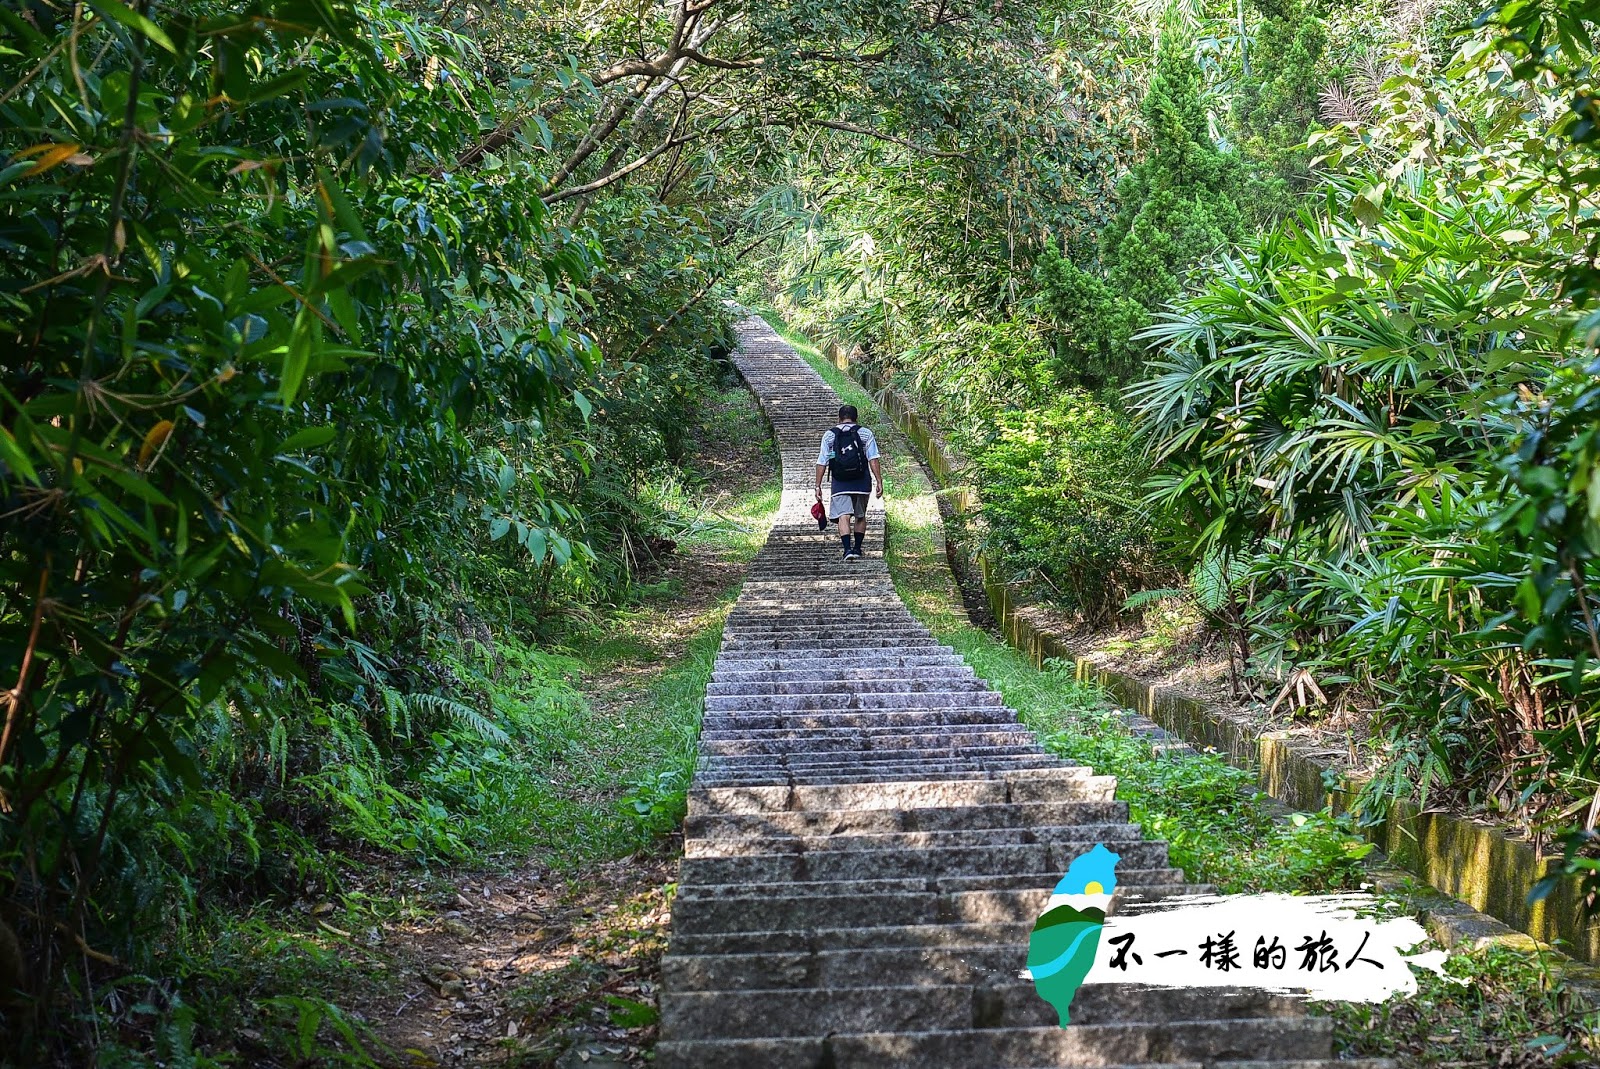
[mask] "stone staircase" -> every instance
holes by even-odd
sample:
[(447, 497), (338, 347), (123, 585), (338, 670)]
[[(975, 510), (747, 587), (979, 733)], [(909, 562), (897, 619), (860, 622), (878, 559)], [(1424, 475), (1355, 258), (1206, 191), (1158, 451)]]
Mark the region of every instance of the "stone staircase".
[(730, 616), (706, 700), (698, 770), (690, 794), (682, 869), (662, 981), (658, 1066), (666, 1069), (1036, 1069), (1064, 1066), (1167, 1066), (1293, 1069), (1384, 1065), (1332, 1060), (1330, 1026), (1290, 998), (1260, 992), (1089, 986), (1078, 992), (1069, 1028), (1058, 1027), (1054, 1010), (1021, 978), (1031, 926), (1070, 860), (1098, 841), (1120, 855), (1118, 904), (1202, 891), (1168, 863), (1165, 843), (1144, 840), (1108, 778), (1051, 757), (952, 649), (940, 645), (899, 601), (883, 561), (884, 513), (873, 501), (864, 560), (843, 564), (836, 534), (820, 535), (810, 515), (817, 441), (837, 416), (837, 396), (762, 320), (742, 322), (736, 364), (761, 400), (781, 447), (784, 487), (781, 512)]

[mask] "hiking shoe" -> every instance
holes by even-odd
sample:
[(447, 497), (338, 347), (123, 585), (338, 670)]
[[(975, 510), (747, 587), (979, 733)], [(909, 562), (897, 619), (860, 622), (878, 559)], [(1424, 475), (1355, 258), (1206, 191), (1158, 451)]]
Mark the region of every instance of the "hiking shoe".
[(843, 560), (847, 562), (859, 559), (860, 554), (853, 550), (844, 552)]

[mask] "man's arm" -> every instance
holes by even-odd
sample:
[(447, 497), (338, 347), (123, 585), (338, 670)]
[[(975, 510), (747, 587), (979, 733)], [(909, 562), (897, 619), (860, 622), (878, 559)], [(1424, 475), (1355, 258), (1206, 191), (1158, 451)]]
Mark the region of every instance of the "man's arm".
[(826, 472), (833, 435), (833, 431), (831, 429), (822, 435), (816, 465), (816, 496), (818, 501), (822, 500), (822, 486), (824, 474)]
[[(881, 470), (880, 461), (876, 456), (870, 460), (870, 466), (876, 485), (876, 496), (881, 499), (883, 496), (883, 480)], [(820, 494), (820, 472), (819, 474), (819, 496)]]

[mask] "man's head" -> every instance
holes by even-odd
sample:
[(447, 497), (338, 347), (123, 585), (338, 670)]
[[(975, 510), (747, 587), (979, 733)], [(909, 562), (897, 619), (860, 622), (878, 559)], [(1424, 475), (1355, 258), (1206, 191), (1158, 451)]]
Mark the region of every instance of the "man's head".
[(841, 406), (839, 410), (839, 419), (841, 423), (852, 423), (857, 422), (858, 416), (858, 412), (856, 406), (847, 404)]

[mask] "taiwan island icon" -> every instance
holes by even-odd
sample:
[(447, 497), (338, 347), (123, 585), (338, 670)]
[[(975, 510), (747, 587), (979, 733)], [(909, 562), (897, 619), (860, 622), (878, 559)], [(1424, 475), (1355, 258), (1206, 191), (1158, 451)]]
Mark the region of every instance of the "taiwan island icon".
[(1069, 1024), (1069, 1006), (1083, 980), (1093, 967), (1107, 910), (1116, 886), (1115, 868), (1121, 857), (1099, 844), (1072, 861), (1034, 927), (1030, 938), (1027, 965), (1037, 993), (1057, 1011), (1062, 1028)]

